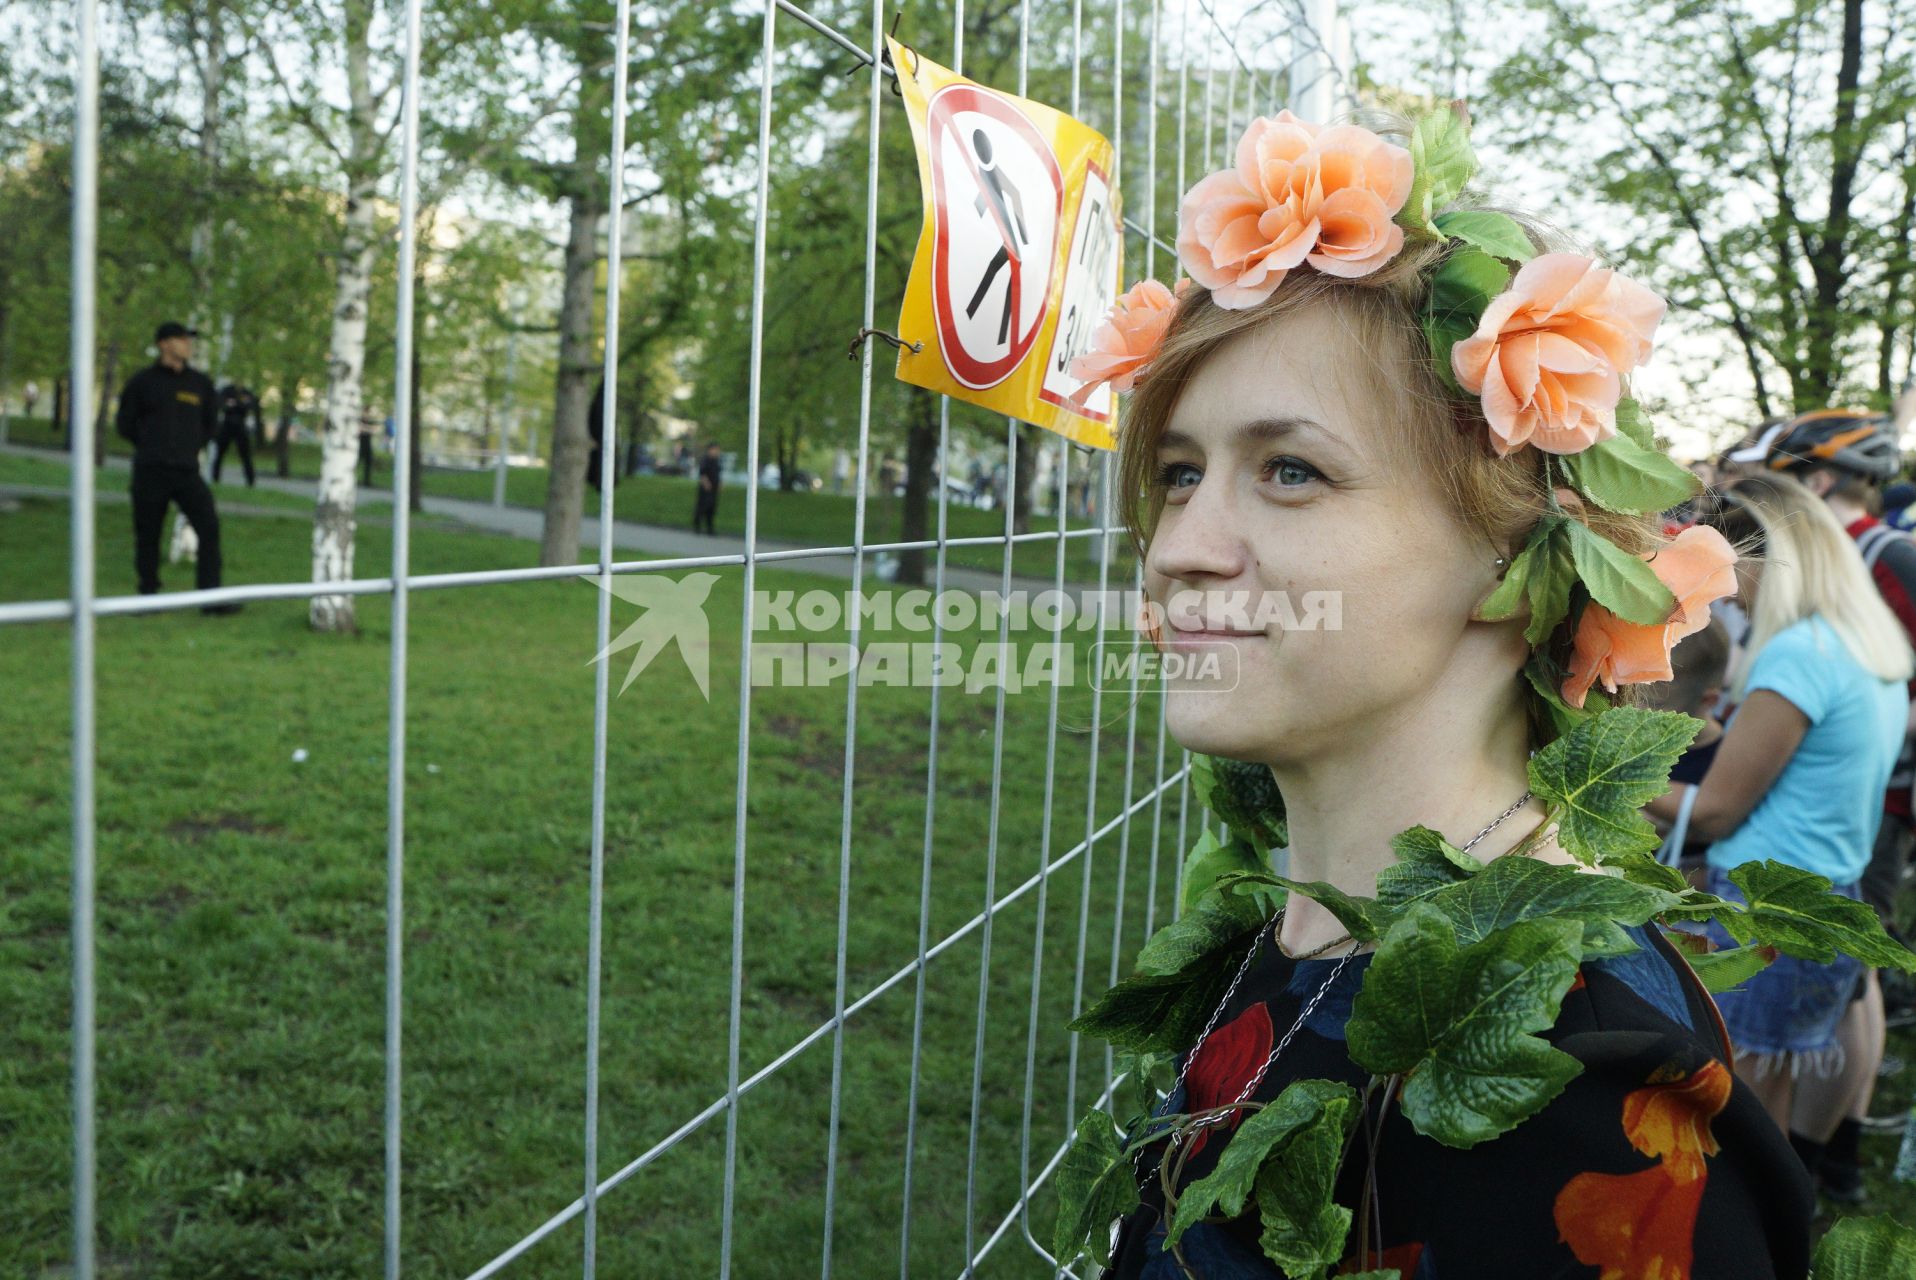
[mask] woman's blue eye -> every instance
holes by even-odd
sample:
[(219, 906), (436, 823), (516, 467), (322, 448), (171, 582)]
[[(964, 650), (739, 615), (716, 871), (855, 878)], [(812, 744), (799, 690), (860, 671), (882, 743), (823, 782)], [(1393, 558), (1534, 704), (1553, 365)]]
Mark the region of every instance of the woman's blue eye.
[(1162, 465), (1159, 469), (1159, 482), (1164, 488), (1171, 489), (1183, 487), (1198, 483), (1201, 478), (1201, 474), (1196, 467), (1188, 463), (1173, 462)]
[(1318, 472), (1307, 464), (1293, 458), (1282, 457), (1271, 459), (1266, 465), (1267, 472), (1282, 486), (1291, 487), (1305, 484), (1319, 476)]

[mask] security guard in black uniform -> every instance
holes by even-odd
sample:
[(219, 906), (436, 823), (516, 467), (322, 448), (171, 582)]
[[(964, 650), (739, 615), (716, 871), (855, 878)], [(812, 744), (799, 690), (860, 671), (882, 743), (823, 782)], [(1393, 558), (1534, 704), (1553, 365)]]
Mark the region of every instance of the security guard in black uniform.
[[(166, 322), (155, 333), (158, 361), (131, 376), (121, 393), (116, 422), (117, 431), (134, 445), (131, 491), (138, 589), (143, 595), (158, 592), (161, 535), (168, 503), (176, 504), (197, 535), (196, 587), (204, 590), (221, 586), (220, 528), (213, 498), (199, 471), (199, 452), (214, 439), (219, 419), (214, 384), (205, 374), (189, 366), (196, 331), (176, 322)], [(241, 606), (234, 603), (202, 607), (202, 613), (236, 613)]]

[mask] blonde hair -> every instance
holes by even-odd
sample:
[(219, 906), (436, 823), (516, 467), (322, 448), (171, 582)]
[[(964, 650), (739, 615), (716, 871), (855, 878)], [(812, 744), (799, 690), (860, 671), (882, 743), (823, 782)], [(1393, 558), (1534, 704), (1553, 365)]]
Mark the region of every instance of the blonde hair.
[(1821, 616), (1857, 663), (1884, 681), (1907, 681), (1916, 670), (1916, 657), (1900, 621), (1882, 598), (1853, 540), (1823, 501), (1798, 480), (1787, 476), (1767, 474), (1741, 478), (1721, 494), (1729, 515), (1740, 509), (1754, 522), (1761, 535), (1762, 577), (1756, 595), (1750, 635), (1731, 679), (1731, 697), (1741, 700), (1759, 653), (1785, 628), (1808, 617)]
[[(1242, 311), (1219, 308), (1205, 290), (1193, 286), (1183, 297), (1158, 352), (1130, 400), (1119, 445), (1119, 513), (1141, 560), (1162, 513), (1164, 492), (1155, 470), (1156, 447), (1184, 390), (1204, 363), (1234, 337), (1314, 307), (1334, 308), (1381, 399), (1378, 425), (1393, 431), (1412, 465), (1432, 478), (1452, 517), (1513, 561), (1529, 533), (1548, 510), (1553, 479), (1547, 454), (1529, 447), (1499, 458), (1490, 447), (1490, 431), (1479, 401), (1451, 390), (1437, 369), (1420, 321), (1433, 275), (1451, 250), (1450, 243), (1408, 238), (1402, 250), (1376, 273), (1356, 279), (1337, 278), (1305, 268), (1295, 269), (1263, 304)], [(1615, 514), (1587, 504), (1570, 514), (1626, 551), (1646, 555), (1666, 541), (1652, 517)], [(1520, 676), (1535, 741), (1546, 741), (1555, 734), (1544, 703)], [(1526, 216), (1500, 208), (1518, 221), (1540, 253), (1563, 249), (1564, 239)], [(1574, 613), (1541, 646), (1558, 669), (1568, 666)], [(1408, 122), (1370, 116), (1365, 124), (1382, 134), (1408, 135)]]

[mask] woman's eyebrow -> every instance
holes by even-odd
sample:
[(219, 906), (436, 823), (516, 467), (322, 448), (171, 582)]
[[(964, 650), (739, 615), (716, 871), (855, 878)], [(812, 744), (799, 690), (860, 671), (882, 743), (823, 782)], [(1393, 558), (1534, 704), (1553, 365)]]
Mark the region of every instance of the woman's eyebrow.
[[(1270, 443), (1298, 433), (1315, 433), (1330, 439), (1329, 434), (1322, 425), (1308, 418), (1288, 416), (1255, 419), (1240, 424), (1230, 432), (1230, 444)], [(1188, 433), (1171, 428), (1164, 431), (1157, 442), (1160, 451), (1181, 448), (1199, 450), (1199, 442)]]

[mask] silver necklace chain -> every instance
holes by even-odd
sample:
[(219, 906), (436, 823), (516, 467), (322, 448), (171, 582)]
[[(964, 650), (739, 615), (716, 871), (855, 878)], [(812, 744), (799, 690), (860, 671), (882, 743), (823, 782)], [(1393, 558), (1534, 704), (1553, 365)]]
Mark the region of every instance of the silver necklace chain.
[[(1196, 1129), (1222, 1122), (1255, 1091), (1270, 1068), (1307, 1022), (1357, 951), (1341, 956), (1324, 982), (1306, 1003), (1299, 1016), (1274, 1047), (1248, 1083), (1230, 1105), (1232, 1109), (1198, 1122)], [(1285, 915), (1281, 907), (1260, 931), (1239, 967), (1222, 1000), (1210, 1017), (1196, 1044), (1186, 1057), (1169, 1093), (1175, 1094), (1241, 982), (1251, 967), (1265, 936), (1274, 936)], [(1462, 846), (1461, 851), (1468, 852), (1534, 797), (1528, 788), (1520, 798)], [(1143, 1154), (1142, 1149), (1134, 1159), (1134, 1170)], [(1174, 1145), (1178, 1135), (1172, 1135)], [(1169, 1148), (1163, 1158), (1169, 1158)]]

